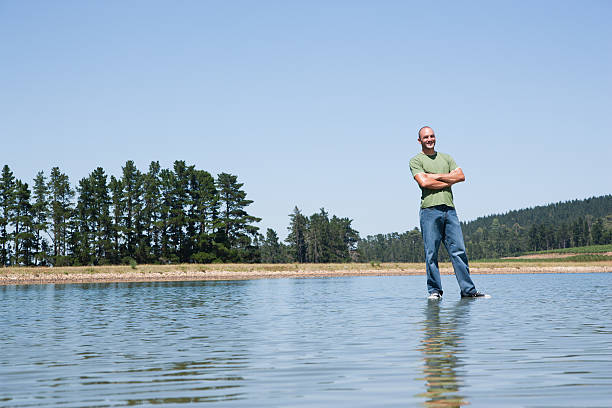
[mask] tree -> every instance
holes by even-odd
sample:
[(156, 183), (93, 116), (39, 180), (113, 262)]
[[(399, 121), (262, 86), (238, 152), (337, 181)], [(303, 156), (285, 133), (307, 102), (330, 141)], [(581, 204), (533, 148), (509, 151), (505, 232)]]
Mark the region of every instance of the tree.
[[(300, 211), (296, 206), (290, 216), (289, 234), (286, 240), (289, 246), (284, 250), (281, 245), (281, 250), (289, 253), (295, 262), (311, 262), (315, 263), (338, 262), (349, 262), (358, 258), (357, 247), (359, 240), (359, 234), (351, 226), (352, 220), (335, 216), (330, 219), (326, 210), (322, 207), (319, 212), (306, 218)], [(270, 238), (266, 237), (264, 244), (262, 256), (267, 255)], [(367, 256), (363, 250), (361, 256)]]
[(14, 260), (13, 264), (17, 265), (22, 264), (27, 266), (32, 264), (32, 250), (34, 246), (35, 238), (33, 231), (32, 207), (30, 202), (31, 192), (27, 183), (26, 184), (17, 179), (15, 187), (15, 204), (13, 216), (11, 223), (14, 229)]
[(74, 213), (74, 235), (71, 243), (73, 248), (72, 251), (75, 258), (76, 264), (85, 265), (94, 264), (93, 245), (94, 247), (95, 222), (93, 219), (95, 211), (95, 200), (91, 180), (91, 176), (80, 180), (77, 189), (78, 194), (77, 203)]
[(111, 250), (109, 255), (107, 256), (112, 264), (119, 264), (121, 259), (123, 237), (122, 230), (122, 219), (124, 210), (123, 187), (121, 180), (112, 175), (110, 176), (109, 187), (111, 202), (111, 227), (110, 231), (111, 243)]
[(126, 243), (126, 250), (123, 257), (134, 257), (137, 249), (137, 245), (143, 233), (141, 219), (139, 215), (142, 209), (142, 174), (135, 166), (133, 160), (128, 160), (123, 168), (123, 174), (121, 184), (123, 188), (123, 196), (122, 200), (124, 213), (121, 218), (121, 227)]
[(158, 223), (160, 216), (160, 209), (161, 203), (160, 196), (160, 178), (159, 180), (160, 166), (158, 161), (151, 161), (148, 172), (143, 175), (143, 199), (142, 222), (143, 228), (145, 232), (145, 236), (143, 242), (139, 245), (143, 247), (147, 262), (151, 262), (159, 259), (160, 253), (160, 231)]
[(296, 262), (302, 263), (307, 262), (307, 254), (306, 233), (308, 224), (308, 220), (301, 212), (297, 206), (296, 206), (291, 214), (289, 215), (290, 219), (290, 224), (288, 228), (289, 233), (286, 241), (289, 245), (291, 254)]
[(112, 248), (112, 220), (110, 210), (112, 202), (107, 181), (107, 176), (103, 168), (99, 167), (94, 170), (90, 176), (90, 181), (94, 199), (94, 205), (91, 214), (92, 228), (94, 232), (94, 252), (95, 262), (98, 264), (109, 263), (109, 254)]
[(4, 165), (0, 179), (0, 242), (2, 246), (0, 254), (0, 258), (3, 266), (5, 266), (9, 263), (11, 255), (10, 241), (13, 235), (8, 230), (8, 226), (12, 220), (15, 204), (15, 178), (8, 165)]
[(602, 220), (601, 219), (597, 219), (593, 224), (591, 230), (591, 235), (593, 244), (605, 244), (605, 232)]
[(260, 247), (261, 255), (261, 261), (264, 263), (279, 263), (287, 261), (284, 256), (282, 245), (279, 241), (277, 233), (272, 229), (268, 228), (266, 232), (266, 236), (262, 243)]
[(72, 199), (75, 193), (70, 186), (68, 175), (62, 173), (58, 167), (53, 167), (51, 171), (48, 186), (50, 197), (50, 203), (52, 226), (52, 233), (54, 264), (59, 266), (67, 263), (67, 245), (69, 230), (69, 222), (72, 215), (73, 207)]
[(86, 178), (80, 180), (78, 190), (79, 194), (76, 209), (78, 236), (78, 241), (76, 245), (80, 264), (103, 264), (111, 262), (112, 254), (112, 242), (113, 230), (110, 212), (111, 202), (106, 174), (102, 168), (98, 167)]
[(184, 161), (175, 161), (173, 168), (173, 175), (170, 179), (171, 183), (169, 194), (170, 192), (168, 227), (169, 240), (174, 252), (178, 258), (178, 262), (185, 262), (189, 260), (191, 243), (191, 239), (186, 230), (189, 222), (187, 214), (190, 210), (191, 205), (189, 191), (190, 174), (194, 171), (193, 166), (187, 166)]
[(322, 207), (319, 213), (312, 214), (309, 220), (306, 234), (307, 254), (307, 258), (308, 262), (319, 263), (323, 263), (330, 262), (330, 245), (331, 237), (330, 237), (328, 213)]
[(352, 220), (345, 218), (339, 218), (334, 215), (329, 222), (330, 238), (330, 262), (349, 262), (353, 260), (353, 256), (357, 248), (357, 243), (359, 240), (359, 233), (351, 227)]
[(219, 210), (219, 201), (214, 179), (208, 171), (198, 170), (192, 170), (191, 175), (190, 186), (189, 190), (191, 207), (188, 216), (188, 235), (192, 237), (194, 247), (191, 257), (192, 261), (200, 263), (206, 263), (214, 261), (216, 257), (214, 241), (215, 226), (218, 218)]
[(160, 232), (160, 261), (164, 263), (171, 262), (178, 262), (178, 256), (175, 249), (171, 245), (171, 233), (169, 228), (171, 221), (171, 211), (173, 204), (174, 173), (167, 169), (162, 169), (160, 172), (160, 192), (159, 219), (157, 224)]
[(34, 180), (34, 189), (33, 187), (34, 202), (32, 206), (32, 213), (34, 240), (34, 263), (37, 265), (45, 264), (47, 261), (47, 251), (48, 244), (42, 233), (48, 234), (48, 228), (49, 224), (48, 220), (50, 211), (48, 198), (49, 190), (44, 174), (41, 170), (37, 174)]
[(254, 201), (246, 199), (246, 192), (242, 191), (243, 183), (237, 183), (237, 176), (225, 173), (218, 174), (216, 186), (219, 194), (220, 214), (218, 221), (219, 242), (223, 244), (226, 248), (230, 250), (230, 256), (232, 261), (246, 261), (253, 258), (253, 240), (257, 235), (258, 227), (251, 224), (261, 221), (261, 218), (249, 215), (244, 209)]

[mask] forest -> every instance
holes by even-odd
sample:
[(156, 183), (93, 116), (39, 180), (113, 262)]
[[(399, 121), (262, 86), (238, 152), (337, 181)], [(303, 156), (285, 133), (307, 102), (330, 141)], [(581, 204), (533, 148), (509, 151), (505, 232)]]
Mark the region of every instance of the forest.
[(141, 172), (132, 161), (126, 161), (120, 177), (108, 176), (100, 166), (72, 188), (68, 176), (57, 167), (52, 168), (49, 175), (39, 172), (33, 181), (33, 187), (15, 177), (9, 167), (5, 165), (0, 176), (0, 256), (3, 265), (94, 265), (140, 263), (166, 263), (259, 262), (258, 229), (254, 224), (261, 219), (247, 213), (246, 209), (251, 203), (235, 175), (221, 173), (215, 178), (208, 172), (188, 165), (183, 161), (175, 161), (172, 169), (162, 169), (157, 161), (151, 162), (147, 172)]
[[(269, 228), (263, 236), (256, 225), (261, 219), (248, 213), (247, 208), (251, 203), (236, 175), (221, 173), (215, 177), (182, 161), (175, 161), (171, 169), (161, 168), (159, 162), (153, 161), (146, 172), (140, 171), (130, 159), (124, 165), (120, 176), (108, 175), (100, 166), (72, 187), (68, 176), (55, 166), (47, 175), (40, 170), (31, 185), (17, 178), (6, 164), (0, 175), (0, 257), (3, 265), (48, 266), (129, 264), (208, 263), (216, 262), (259, 263), (404, 262), (421, 262), (424, 256), (421, 235), (417, 228), (401, 233), (379, 234), (361, 239), (350, 218), (331, 215), (323, 208), (308, 217), (296, 206), (288, 216), (287, 238), (282, 243), (276, 231)], [(612, 195), (557, 203), (482, 217), (462, 224), (468, 254), (471, 259), (488, 259), (517, 255), (530, 251), (612, 243)], [(448, 258), (443, 249), (440, 256)]]
[(0, 176), (0, 257), (4, 266), (66, 266), (125, 264), (222, 263), (348, 262), (356, 260), (358, 233), (351, 226), (352, 220), (328, 215), (324, 208), (310, 217), (303, 215), (297, 207), (289, 217), (290, 224), (287, 244), (280, 242), (276, 232), (269, 228), (264, 238), (256, 225), (261, 219), (248, 213), (247, 208), (251, 203), (236, 175), (221, 173), (216, 177), (182, 161), (175, 161), (172, 169), (163, 169), (155, 160), (144, 173), (131, 160), (126, 162), (119, 177), (108, 176), (102, 167), (98, 167), (72, 187), (68, 176), (57, 167), (52, 168), (48, 176), (42, 171), (38, 172), (30, 188), (29, 184), (15, 177), (9, 166), (5, 165)]
[[(518, 210), (514, 210), (504, 214), (484, 216), (468, 222), (462, 222), (462, 226), (467, 252), (470, 259), (491, 259), (518, 255), (531, 251), (558, 249), (597, 244), (612, 244), (612, 194), (580, 200), (575, 200)], [(397, 262), (420, 262), (423, 258), (422, 238), (419, 229), (401, 233), (381, 234), (366, 237), (358, 242), (358, 258), (362, 261)], [(449, 259), (443, 248), (440, 252), (440, 258)]]

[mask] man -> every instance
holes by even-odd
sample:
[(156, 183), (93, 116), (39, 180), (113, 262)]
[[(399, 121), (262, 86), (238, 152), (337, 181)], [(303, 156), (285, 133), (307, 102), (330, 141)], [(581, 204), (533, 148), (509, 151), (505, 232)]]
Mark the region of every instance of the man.
[(438, 252), (441, 242), (443, 242), (451, 258), (456, 278), (460, 287), (462, 297), (490, 297), (477, 291), (470, 276), (468, 262), (461, 227), (454, 206), (451, 186), (456, 183), (463, 182), (465, 178), (462, 169), (458, 167), (452, 157), (446, 154), (435, 151), (436, 138), (433, 129), (426, 125), (418, 131), (418, 141), (421, 145), (423, 151), (410, 160), (410, 168), (413, 175), (422, 190), (420, 216), (420, 224), (424, 245), (429, 299), (440, 299), (443, 293), (438, 265)]

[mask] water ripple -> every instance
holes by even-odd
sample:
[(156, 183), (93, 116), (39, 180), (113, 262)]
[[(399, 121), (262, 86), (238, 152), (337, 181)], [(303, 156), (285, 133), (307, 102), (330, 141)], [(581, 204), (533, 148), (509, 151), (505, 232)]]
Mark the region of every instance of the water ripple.
[[(423, 277), (371, 277), (267, 280), (232, 282), (182, 282), (17, 286), (0, 288), (1, 320), (4, 329), (0, 341), (0, 405), (4, 407), (101, 407), (157, 404), (167, 406), (201, 403), (255, 407), (284, 406), (390, 407), (531, 406), (606, 406), (612, 398), (612, 340), (609, 324), (612, 301), (606, 294), (612, 280), (610, 274), (477, 276), (475, 281), (494, 295), (492, 299), (459, 299), (453, 277), (444, 277), (445, 298), (433, 303), (424, 298)], [(580, 294), (593, 293), (588, 299)]]

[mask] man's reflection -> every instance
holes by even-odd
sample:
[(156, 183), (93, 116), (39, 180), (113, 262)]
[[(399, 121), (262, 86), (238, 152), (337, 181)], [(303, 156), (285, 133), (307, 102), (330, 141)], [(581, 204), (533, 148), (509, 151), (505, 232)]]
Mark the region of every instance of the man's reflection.
[(463, 365), (461, 359), (463, 348), (462, 342), (463, 338), (462, 333), (467, 321), (471, 299), (462, 299), (449, 309), (445, 309), (441, 317), (441, 306), (439, 300), (429, 300), (424, 310), (425, 316), (423, 329), (424, 333), (419, 351), (422, 353), (424, 362), (423, 373), (427, 391), (416, 396), (426, 398), (424, 405), (428, 407), (458, 407), (470, 404), (459, 392), (463, 385), (462, 380), (463, 373), (461, 369)]

